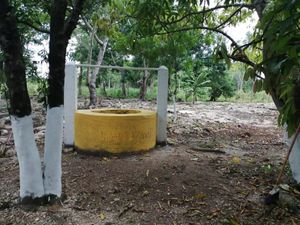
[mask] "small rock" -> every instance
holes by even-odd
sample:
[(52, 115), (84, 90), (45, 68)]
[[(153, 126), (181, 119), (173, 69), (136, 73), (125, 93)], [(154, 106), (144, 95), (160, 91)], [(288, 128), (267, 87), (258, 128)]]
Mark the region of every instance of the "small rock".
[(63, 149), (63, 153), (70, 153), (74, 151), (74, 148), (72, 147), (64, 147)]

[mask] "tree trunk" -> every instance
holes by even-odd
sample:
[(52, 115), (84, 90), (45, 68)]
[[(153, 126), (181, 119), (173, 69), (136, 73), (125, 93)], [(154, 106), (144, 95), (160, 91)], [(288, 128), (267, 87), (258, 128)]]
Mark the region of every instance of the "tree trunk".
[[(88, 59), (87, 62), (89, 66), (90, 65), (92, 64), (92, 60), (93, 46), (95, 31), (96, 30), (92, 30), (92, 32), (90, 34), (90, 42), (88, 55)], [(86, 85), (89, 87), (90, 80), (91, 74), (91, 68), (88, 66), (87, 69), (87, 81)]]
[(193, 89), (192, 92), (192, 104), (194, 105), (196, 98), (196, 89)]
[(12, 130), (13, 130), (15, 146), (18, 158), (20, 175), (20, 197), (24, 199), (28, 198), (33, 199), (42, 197), (44, 194), (43, 182), (40, 158), (36, 144), (34, 140), (33, 126), (31, 112), (31, 106), (26, 84), (25, 67), (23, 56), (23, 51), (17, 26), (16, 19), (7, 0), (0, 0), (0, 46), (4, 53), (5, 57), (5, 67), (4, 69), (10, 104), (9, 112), (11, 116)]
[(148, 70), (145, 70), (141, 81), (140, 84), (140, 100), (145, 101), (145, 99), (147, 91), (147, 82), (149, 74)]
[[(99, 74), (100, 67), (96, 67), (90, 77), (89, 83), (90, 101), (90, 106), (96, 106), (97, 101), (96, 88), (96, 79), (98, 72)], [(98, 54), (97, 61), (96, 65), (99, 66), (102, 64), (104, 56), (108, 42), (109, 39), (107, 38), (106, 37), (103, 41), (103, 45), (101, 46), (100, 47)]]
[(175, 101), (177, 99), (178, 87), (178, 76), (177, 71), (175, 71), (174, 76), (175, 81), (175, 85), (173, 95), (175, 97)]
[(49, 71), (48, 86), (49, 84), (48, 93), (48, 108), (46, 118), (45, 146), (44, 161), (44, 187), (45, 195), (52, 195), (60, 197), (61, 193), (61, 162), (62, 140), (63, 126), (64, 82), (65, 58), (68, 39), (64, 31), (65, 15), (67, 7), (67, 2), (60, 0), (52, 4), (51, 12), (50, 29), (51, 30), (49, 48)]
[(125, 78), (125, 71), (123, 70), (121, 70), (121, 92), (123, 97), (126, 97), (127, 96), (126, 93)]
[(26, 79), (25, 72), (25, 66), (23, 56), (23, 49), (21, 44), (20, 37), (17, 27), (16, 19), (13, 13), (9, 4), (8, 0), (0, 0), (0, 44), (5, 56), (4, 62), (5, 66), (4, 68), (4, 72), (6, 76), (6, 84), (8, 88), (8, 93), (10, 104), (10, 109), (9, 107), (10, 114), (19, 117), (23, 117), (31, 114), (31, 108), (30, 101), (27, 89)]
[(178, 64), (176, 58), (175, 59), (173, 67), (174, 69), (174, 73), (175, 85), (173, 95), (175, 97), (175, 101), (176, 101), (178, 90)]
[(65, 19), (67, 10), (67, 1), (61, 0), (54, 0), (52, 3), (50, 13), (50, 32), (49, 55), (49, 77), (48, 82), (49, 86), (48, 93), (48, 107), (46, 121), (44, 165), (44, 191), (46, 196), (61, 197), (61, 160), (63, 129), (63, 120), (64, 88), (65, 66), (65, 60), (67, 45), (73, 31), (76, 27), (80, 14), (83, 8), (83, 4), (84, 0), (78, 0), (74, 3), (72, 11), (67, 19)]
[(126, 91), (128, 95), (130, 92), (130, 86), (128, 82), (126, 85)]
[[(147, 91), (147, 82), (150, 75), (149, 71), (147, 70), (145, 70), (141, 81), (140, 84), (140, 97), (139, 95), (140, 100), (145, 101), (145, 99)], [(145, 58), (143, 61), (145, 69), (146, 68), (148, 67), (148, 63), (147, 65)]]
[(106, 87), (106, 83), (107, 82), (103, 81), (102, 86), (102, 91), (104, 96), (107, 96)]
[(155, 91), (154, 88), (154, 79), (155, 81), (154, 77), (152, 77), (150, 85), (151, 91), (151, 95), (154, 96), (155, 96), (155, 92), (154, 94)]
[(83, 73), (83, 69), (84, 68), (80, 67), (80, 71), (78, 79), (78, 95), (81, 96), (82, 94), (82, 85)]
[(27, 89), (23, 53), (20, 37), (17, 27), (17, 20), (10, 5), (8, 0), (0, 0), (0, 46), (5, 54), (5, 70), (7, 85), (9, 90), (10, 106), (11, 104), (10, 112), (15, 144), (20, 168), (20, 196), (22, 200), (31, 200), (45, 196), (61, 196), (61, 158), (62, 142), (64, 81), (65, 55), (68, 41), (79, 19), (79, 15), (82, 10), (84, 0), (77, 0), (74, 5), (69, 17), (65, 21), (67, 6), (67, 1), (61, 0), (54, 0), (51, 2), (50, 23), (50, 45), (49, 62), (50, 68), (48, 82), (49, 86), (48, 93), (48, 104), (45, 140), (44, 169), (42, 174), (40, 158), (34, 138), (30, 101)]

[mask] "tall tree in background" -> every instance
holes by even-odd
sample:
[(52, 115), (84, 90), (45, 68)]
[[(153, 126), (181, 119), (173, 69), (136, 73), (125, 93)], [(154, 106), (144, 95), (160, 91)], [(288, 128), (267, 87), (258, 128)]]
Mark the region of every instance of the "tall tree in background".
[[(105, 54), (109, 43), (110, 39), (114, 38), (118, 33), (119, 21), (122, 16), (115, 7), (115, 1), (106, 2), (105, 0), (100, 3), (94, 2), (91, 12), (82, 16), (82, 21), (80, 33), (76, 35), (76, 37), (80, 45), (76, 47), (76, 51), (72, 58), (74, 58), (82, 63), (97, 65), (93, 68), (87, 67), (87, 80), (90, 96), (90, 100), (89, 107), (95, 107), (97, 102), (96, 89), (96, 81), (99, 76), (100, 70), (99, 66), (103, 63)], [(86, 32), (89, 36), (89, 40), (86, 44), (86, 39), (84, 34), (81, 32)], [(88, 49), (88, 53), (86, 56), (86, 49), (82, 51), (82, 47)]]
[[(23, 2), (17, 1), (0, 0), (0, 46), (4, 54), (5, 71), (6, 81), (9, 96), (11, 120), (15, 143), (20, 169), (20, 196), (23, 201), (29, 201), (40, 199), (45, 196), (51, 199), (61, 196), (61, 157), (62, 145), (64, 80), (65, 58), (67, 45), (72, 33), (76, 26), (83, 7), (84, 0), (77, 0), (73, 2), (68, 2), (64, 0), (53, 0), (49, 2), (36, 3), (35, 1), (27, 1)], [(42, 170), (40, 158), (36, 144), (34, 140), (33, 127), (30, 101), (26, 84), (25, 68), (21, 35), (18, 27), (18, 23), (27, 25), (36, 30), (49, 34), (50, 38), (49, 54), (48, 101), (47, 117), (45, 139), (44, 170)], [(40, 18), (47, 18), (50, 30), (47, 30), (38, 22)], [(34, 15), (41, 13), (44, 15), (39, 18), (35, 18), (27, 11), (36, 10)]]

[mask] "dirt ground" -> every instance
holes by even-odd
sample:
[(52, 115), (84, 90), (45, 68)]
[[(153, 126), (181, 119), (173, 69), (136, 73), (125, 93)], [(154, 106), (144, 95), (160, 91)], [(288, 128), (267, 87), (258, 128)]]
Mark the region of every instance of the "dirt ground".
[[(300, 206), (298, 196), (281, 190), (278, 204), (264, 205), (264, 197), (274, 184), (287, 149), (282, 138), (282, 130), (276, 126), (277, 112), (273, 104), (209, 103), (200, 102), (194, 105), (183, 103), (177, 103), (175, 114), (173, 105), (169, 105), (168, 114), (168, 145), (158, 147), (146, 153), (136, 155), (101, 157), (81, 155), (69, 149), (64, 149), (62, 164), (63, 170), (63, 193), (62, 205), (42, 206), (35, 208), (28, 208), (18, 204), (19, 177), (17, 160), (13, 147), (13, 138), (9, 139), (10, 133), (9, 119), (2, 108), (0, 112), (1, 149), (7, 152), (0, 159), (0, 224), (94, 224), (113, 225), (136, 224), (147, 225), (162, 224), (179, 225), (183, 224), (196, 225), (217, 224), (240, 225), (244, 224), (269, 225), (293, 225), (300, 224)], [(142, 102), (135, 100), (101, 100), (100, 107), (134, 108), (155, 109), (155, 102)], [(35, 132), (39, 148), (42, 149), (44, 130), (44, 112), (39, 105), (34, 112)], [(290, 172), (287, 168), (284, 178), (284, 183), (293, 184)], [(80, 101), (79, 108), (84, 108), (84, 101)]]

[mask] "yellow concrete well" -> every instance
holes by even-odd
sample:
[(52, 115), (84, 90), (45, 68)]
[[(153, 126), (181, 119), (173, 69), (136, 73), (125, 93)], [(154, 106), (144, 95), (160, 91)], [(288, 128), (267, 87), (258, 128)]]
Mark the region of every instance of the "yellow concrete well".
[(103, 152), (112, 153), (121, 153), (145, 151), (155, 147), (156, 143), (156, 112), (137, 109), (94, 109), (92, 110), (79, 110), (75, 112), (75, 148), (79, 151), (85, 153), (99, 153)]

